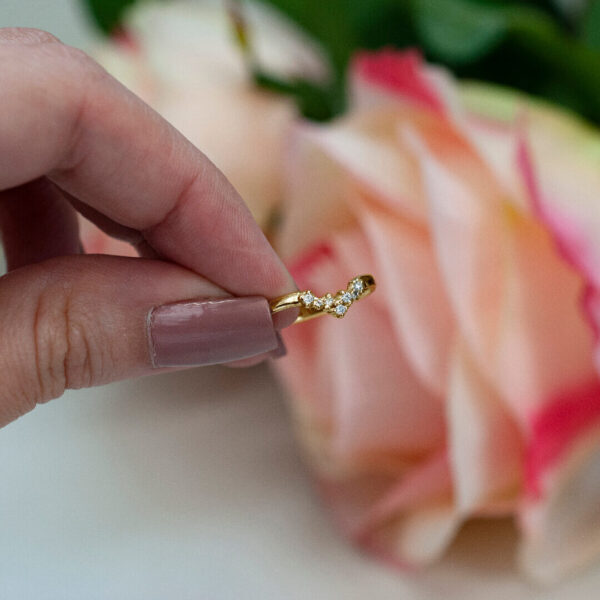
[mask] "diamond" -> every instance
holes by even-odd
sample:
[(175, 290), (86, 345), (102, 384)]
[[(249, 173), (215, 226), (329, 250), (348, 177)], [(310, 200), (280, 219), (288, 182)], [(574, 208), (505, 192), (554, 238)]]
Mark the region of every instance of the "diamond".
[(357, 295), (361, 293), (363, 293), (362, 292), (364, 288), (364, 284), (362, 280), (358, 279), (353, 281), (352, 286), (353, 290)]
[(349, 292), (345, 291), (347, 292), (342, 292), (340, 296), (340, 301), (345, 304), (350, 304), (352, 301), (352, 296)]
[(300, 298), (303, 304), (307, 307), (311, 306), (314, 300), (314, 296), (313, 295), (310, 291), (306, 291), (308, 292), (303, 293)]
[(315, 298), (313, 302), (313, 308), (319, 310), (323, 308), (324, 303), (323, 299), (319, 298)]
[(335, 314), (341, 317), (345, 314), (347, 310), (347, 306), (346, 306), (342, 304), (338, 304), (335, 308)]
[(325, 297), (324, 301), (326, 309), (331, 309), (333, 306), (334, 302), (334, 298), (329, 294)]

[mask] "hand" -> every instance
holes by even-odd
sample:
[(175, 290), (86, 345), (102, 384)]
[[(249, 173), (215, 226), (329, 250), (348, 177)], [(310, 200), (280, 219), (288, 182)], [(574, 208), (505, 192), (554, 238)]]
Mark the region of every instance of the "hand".
[[(148, 373), (163, 367), (218, 363), (263, 356), (281, 351), (266, 299), (293, 290), (295, 285), (236, 192), (211, 162), (180, 134), (82, 52), (59, 43), (52, 35), (36, 30), (0, 29), (0, 227), (9, 273), (0, 279), (0, 425), (6, 424), (40, 403), (62, 395), (65, 389), (91, 386)], [(130, 241), (144, 258), (80, 255), (76, 209), (112, 235)]]

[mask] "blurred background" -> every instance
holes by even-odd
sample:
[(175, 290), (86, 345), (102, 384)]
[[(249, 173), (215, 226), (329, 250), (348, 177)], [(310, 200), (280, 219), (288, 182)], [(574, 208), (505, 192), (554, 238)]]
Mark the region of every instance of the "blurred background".
[[(517, 534), (511, 520), (475, 520), (465, 527), (442, 561), (424, 572), (401, 574), (360, 554), (339, 536), (312, 487), (314, 483), (297, 450), (286, 404), (289, 400), (269, 368), (260, 366), (243, 372), (212, 368), (67, 393), (63, 399), (41, 407), (0, 432), (0, 597), (37, 600), (202, 598), (220, 600), (244, 598), (267, 600), (345, 599), (462, 600), (591, 598), (600, 588), (600, 572), (596, 567), (551, 589), (540, 589), (522, 579), (516, 565)], [(600, 124), (600, 2), (545, 0), (514, 3), (457, 0), (405, 2), (386, 0), (275, 0), (271, 1), (319, 43), (319, 55), (328, 66), (314, 66), (310, 58), (301, 74), (256, 60), (245, 44), (243, 21), (238, 30), (238, 44), (246, 55), (255, 84), (290, 98), (305, 117), (324, 122), (344, 112), (347, 66), (357, 48), (419, 47), (428, 59), (449, 68), (460, 78), (474, 78), (516, 88)], [(45, 28), (67, 43), (90, 51), (142, 95), (146, 92), (176, 124), (183, 112), (154, 93), (110, 48), (128, 44), (123, 24), (132, 0), (3, 0), (0, 6), (0, 25)], [(267, 230), (272, 223), (271, 206), (251, 204), (256, 217)], [(246, 196), (265, 198), (250, 182)], [(245, 173), (240, 173), (238, 187), (246, 185)], [(191, 138), (204, 149), (204, 138)], [(228, 3), (235, 19), (236, 2)]]

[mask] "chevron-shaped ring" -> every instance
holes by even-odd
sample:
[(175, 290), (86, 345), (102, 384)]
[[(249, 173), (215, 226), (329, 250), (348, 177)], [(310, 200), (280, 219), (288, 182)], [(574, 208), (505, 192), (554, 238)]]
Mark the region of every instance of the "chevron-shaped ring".
[(298, 323), (328, 314), (338, 318), (344, 317), (352, 304), (372, 293), (376, 288), (376, 284), (372, 275), (367, 274), (358, 276), (349, 281), (346, 290), (339, 290), (336, 294), (328, 293), (323, 296), (317, 296), (310, 290), (298, 291), (281, 296), (270, 301), (270, 306), (272, 314), (291, 308), (299, 308), (299, 315), (294, 323)]

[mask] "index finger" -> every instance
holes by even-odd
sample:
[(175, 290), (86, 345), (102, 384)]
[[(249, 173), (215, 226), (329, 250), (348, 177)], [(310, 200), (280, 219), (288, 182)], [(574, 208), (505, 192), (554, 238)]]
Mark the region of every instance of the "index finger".
[(233, 294), (275, 296), (295, 288), (291, 278), (236, 191), (212, 163), (183, 136), (82, 52), (66, 46), (43, 31), (0, 29), (0, 156), (0, 190), (16, 186), (45, 175), (78, 199), (121, 225), (138, 230), (150, 245), (162, 256), (196, 271)]

